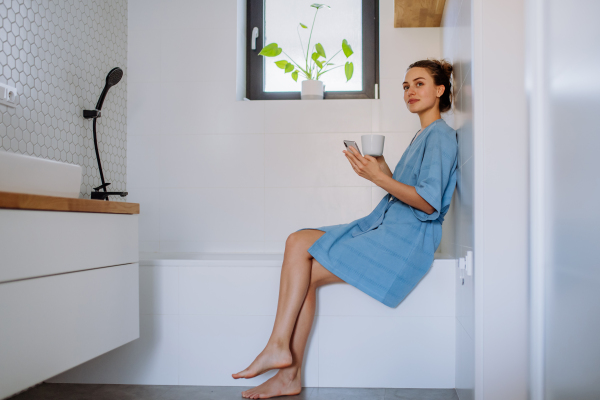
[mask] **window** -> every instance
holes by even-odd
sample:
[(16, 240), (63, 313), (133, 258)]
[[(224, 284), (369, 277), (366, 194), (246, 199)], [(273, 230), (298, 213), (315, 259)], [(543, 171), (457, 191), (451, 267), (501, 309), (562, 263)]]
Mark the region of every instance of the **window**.
[[(327, 58), (320, 58), (320, 62), (329, 61), (334, 65), (325, 66), (322, 70), (327, 72), (318, 77), (325, 84), (324, 99), (375, 99), (375, 85), (379, 83), (379, 45), (378, 0), (327, 0), (326, 5), (330, 7), (318, 9), (311, 6), (315, 0), (248, 0), (247, 7), (248, 16), (247, 31), (247, 78), (246, 97), (251, 100), (290, 99), (300, 99), (301, 83), (306, 78), (299, 72), (296, 82), (292, 77), (292, 73), (277, 66), (275, 62), (282, 60), (296, 63), (305, 68), (307, 59), (312, 63), (311, 56), (318, 42), (322, 45)], [(284, 51), (278, 56), (272, 57), (259, 55), (263, 47), (274, 42)], [(353, 74), (351, 80), (346, 80), (345, 66), (347, 61), (353, 63)], [(354, 52), (347, 58), (342, 49), (342, 42), (345, 38)], [(254, 28), (258, 29), (258, 36), (255, 40), (255, 49), (252, 49)], [(310, 48), (308, 56), (305, 54), (310, 36)], [(299, 69), (294, 64), (294, 71)]]

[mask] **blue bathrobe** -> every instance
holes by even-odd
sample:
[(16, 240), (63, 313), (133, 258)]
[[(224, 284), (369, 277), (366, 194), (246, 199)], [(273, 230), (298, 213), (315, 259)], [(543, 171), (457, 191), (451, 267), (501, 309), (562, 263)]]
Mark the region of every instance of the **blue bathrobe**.
[(317, 229), (326, 232), (307, 250), (316, 260), (332, 273), (389, 307), (396, 307), (418, 283), (429, 270), (434, 260), (434, 254), (440, 243), (442, 234), (442, 223), (447, 212), (456, 184), (456, 171), (458, 160), (457, 132), (448, 126), (443, 119), (438, 119), (425, 128), (405, 151), (395, 168), (393, 175), (394, 179), (416, 188), (417, 193), (435, 209), (432, 214), (428, 214), (401, 201), (388, 193), (369, 215), (346, 224), (301, 229)]

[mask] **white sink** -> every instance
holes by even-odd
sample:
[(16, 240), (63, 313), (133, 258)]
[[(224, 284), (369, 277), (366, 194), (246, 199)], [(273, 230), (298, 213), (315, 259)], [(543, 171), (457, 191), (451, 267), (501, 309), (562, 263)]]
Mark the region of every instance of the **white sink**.
[(53, 196), (75, 198), (79, 197), (80, 188), (82, 177), (82, 168), (78, 165), (8, 152), (0, 150), (0, 191)]

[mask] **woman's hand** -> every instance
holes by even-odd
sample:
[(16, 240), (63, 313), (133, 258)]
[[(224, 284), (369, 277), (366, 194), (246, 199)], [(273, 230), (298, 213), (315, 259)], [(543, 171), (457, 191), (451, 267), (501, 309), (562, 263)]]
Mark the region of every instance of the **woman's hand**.
[(370, 181), (374, 182), (380, 179), (382, 175), (385, 175), (380, 166), (380, 159), (382, 156), (376, 158), (368, 155), (363, 156), (357, 152), (352, 146), (347, 147), (350, 151), (343, 151), (351, 164), (355, 172), (360, 176)]

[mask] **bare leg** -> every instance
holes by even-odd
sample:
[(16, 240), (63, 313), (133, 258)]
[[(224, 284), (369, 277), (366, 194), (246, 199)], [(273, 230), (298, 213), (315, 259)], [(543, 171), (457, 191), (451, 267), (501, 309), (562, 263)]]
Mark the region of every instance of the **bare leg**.
[(307, 250), (324, 232), (317, 230), (303, 230), (291, 234), (287, 240), (281, 272), (279, 296), (278, 304), (274, 326), (271, 336), (265, 348), (245, 370), (231, 375), (234, 379), (254, 377), (274, 368), (282, 368), (290, 366), (293, 360), (290, 345), (292, 333), (301, 308), (306, 296), (311, 279), (312, 257)]
[(330, 272), (314, 259), (312, 259), (311, 282), (309, 286), (307, 294), (303, 303), (292, 335), (291, 344), (291, 350), (293, 357), (292, 365), (284, 368), (280, 369), (276, 375), (262, 384), (246, 391), (242, 392), (242, 397), (255, 399), (262, 398), (269, 398), (274, 396), (291, 395), (295, 395), (300, 393), (302, 389), (301, 382), (301, 372), (307, 341), (313, 324), (316, 305), (316, 292), (317, 288), (326, 284), (344, 281)]

